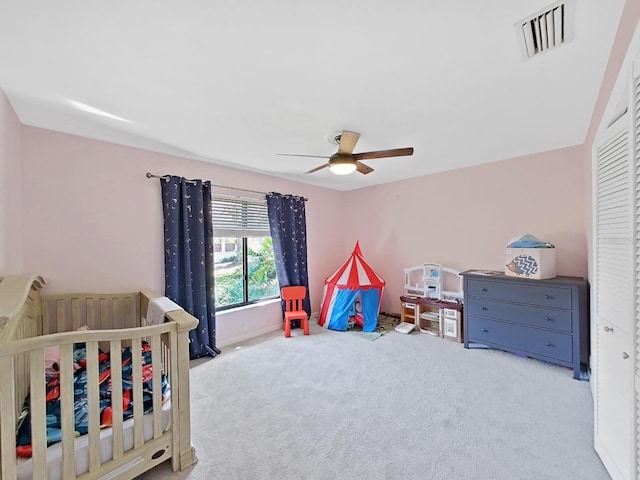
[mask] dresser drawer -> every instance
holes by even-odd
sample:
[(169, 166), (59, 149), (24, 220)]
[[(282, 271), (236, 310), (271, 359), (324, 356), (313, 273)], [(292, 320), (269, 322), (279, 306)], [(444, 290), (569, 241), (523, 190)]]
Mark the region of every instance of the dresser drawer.
[(465, 308), (469, 314), (517, 323), (522, 325), (543, 328), (565, 332), (572, 332), (572, 312), (568, 310), (562, 310), (539, 307), (534, 307), (527, 305), (515, 304), (477, 298), (470, 298)]
[(566, 362), (573, 362), (572, 345), (572, 335), (540, 329), (526, 327), (521, 325), (506, 323), (469, 315), (467, 325), (469, 342), (484, 343), (493, 346), (500, 346), (525, 353), (530, 353)]
[(513, 283), (488, 281), (475, 279), (469, 279), (467, 282), (465, 295), (473, 297), (499, 300), (518, 303), (548, 307), (568, 309), (572, 309), (571, 289), (548, 286), (536, 286), (529, 283), (520, 285)]

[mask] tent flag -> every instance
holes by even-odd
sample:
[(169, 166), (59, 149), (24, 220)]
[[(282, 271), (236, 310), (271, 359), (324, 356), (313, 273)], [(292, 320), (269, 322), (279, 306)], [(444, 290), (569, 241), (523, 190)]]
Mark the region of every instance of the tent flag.
[(354, 250), (343, 265), (325, 280), (320, 313), (318, 320), (318, 324), (326, 328), (343, 331), (347, 329), (350, 313), (354, 311), (353, 307), (355, 303), (359, 301), (361, 305), (361, 312), (357, 316), (362, 322), (363, 332), (370, 332), (375, 331), (383, 292), (386, 282), (368, 265), (364, 259), (358, 242), (356, 242)]

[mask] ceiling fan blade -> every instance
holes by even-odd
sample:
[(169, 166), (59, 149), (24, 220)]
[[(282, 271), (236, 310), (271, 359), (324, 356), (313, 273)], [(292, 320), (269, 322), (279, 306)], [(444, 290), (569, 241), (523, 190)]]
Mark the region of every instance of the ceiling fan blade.
[(306, 172), (303, 173), (306, 174), (312, 173), (327, 167), (331, 164), (327, 163), (325, 164), (310, 170)]
[(412, 155), (414, 150), (411, 146), (407, 148), (405, 148), (386, 150), (376, 151), (353, 154), (353, 158), (357, 160), (368, 159), (382, 158), (402, 156), (408, 156)]
[(340, 136), (339, 144), (338, 153), (343, 154), (351, 154), (353, 151), (358, 140), (360, 135), (359, 133), (343, 130)]
[(374, 169), (360, 162), (356, 162), (356, 170), (361, 173), (363, 174), (367, 174), (370, 173), (374, 171)]
[(290, 154), (278, 153), (275, 155), (284, 156), (292, 156), (301, 157), (320, 158), (330, 158), (330, 156), (324, 155), (323, 156), (317, 155), (294, 154)]

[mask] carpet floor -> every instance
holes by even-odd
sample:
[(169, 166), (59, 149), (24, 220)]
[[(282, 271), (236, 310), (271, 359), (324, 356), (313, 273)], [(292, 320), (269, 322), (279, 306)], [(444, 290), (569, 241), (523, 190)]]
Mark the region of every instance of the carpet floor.
[(571, 370), (494, 350), (465, 350), (461, 344), (417, 332), (406, 334), (390, 331), (375, 341), (364, 341), (356, 335), (323, 329), (312, 323), (309, 337), (296, 329), (288, 340), (278, 331), (226, 349), (215, 359), (193, 361), (191, 366), (192, 440), (200, 462), (186, 471), (173, 473), (167, 462), (140, 477), (145, 480), (168, 479), (380, 480), (384, 479), (521, 480), (603, 480), (610, 479), (593, 448), (593, 405), (589, 382), (573, 380)]

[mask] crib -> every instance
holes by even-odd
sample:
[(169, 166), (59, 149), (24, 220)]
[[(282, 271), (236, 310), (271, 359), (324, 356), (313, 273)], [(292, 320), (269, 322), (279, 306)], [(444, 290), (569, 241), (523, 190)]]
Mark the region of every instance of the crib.
[[(187, 468), (197, 461), (190, 434), (189, 349), (188, 332), (197, 326), (198, 320), (182, 309), (164, 313), (164, 322), (147, 325), (146, 314), (150, 299), (162, 296), (151, 290), (120, 294), (71, 294), (48, 296), (40, 294), (46, 282), (38, 275), (6, 276), (0, 284), (0, 480), (27, 479), (130, 479), (169, 459), (174, 471)], [(109, 385), (124, 387), (121, 368), (123, 351), (131, 352), (128, 370), (131, 380), (126, 386), (132, 390), (131, 403), (126, 398), (127, 409), (133, 408), (131, 418), (123, 419), (123, 388), (112, 388), (110, 395), (113, 414), (108, 426), (101, 425), (99, 356), (108, 355), (111, 363)], [(58, 380), (60, 441), (48, 446), (45, 380), (45, 353), (51, 351), (48, 347), (59, 348)], [(86, 347), (84, 378), (86, 382), (87, 434), (78, 436), (74, 414), (74, 346)], [(30, 440), (31, 458), (18, 458), (16, 451), (16, 429), (27, 395), (30, 399)], [(139, 353), (143, 347), (150, 348), (151, 368)], [(151, 378), (143, 403), (143, 367), (145, 378)], [(163, 381), (168, 387), (168, 394), (163, 391)]]

